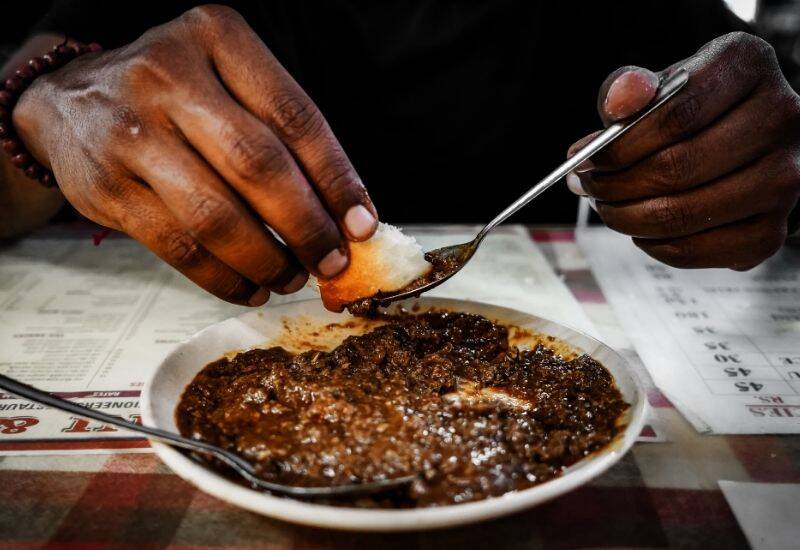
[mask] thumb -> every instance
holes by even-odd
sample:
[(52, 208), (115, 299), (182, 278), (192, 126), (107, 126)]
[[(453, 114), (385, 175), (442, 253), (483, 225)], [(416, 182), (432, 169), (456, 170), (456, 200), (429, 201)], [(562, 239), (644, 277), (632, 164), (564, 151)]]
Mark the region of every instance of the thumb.
[(659, 78), (657, 74), (647, 69), (633, 66), (628, 66), (616, 70), (607, 77), (600, 89), (598, 99), (598, 110), (602, 120), (606, 125), (630, 117), (649, 104), (656, 94), (659, 83)]

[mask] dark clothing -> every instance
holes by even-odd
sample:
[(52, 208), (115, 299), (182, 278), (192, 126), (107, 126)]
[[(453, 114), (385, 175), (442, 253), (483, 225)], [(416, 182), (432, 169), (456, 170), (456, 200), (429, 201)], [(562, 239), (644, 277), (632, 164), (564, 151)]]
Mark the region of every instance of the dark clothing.
[[(692, 54), (704, 43), (735, 28), (720, 0), (618, 0), (606, 2), (519, 1), (403, 2), (285, 0), (266, 2), (231, 2), (321, 108), (367, 186), (383, 220), (394, 222), (485, 222), (563, 160), (569, 144), (600, 126), (595, 107), (597, 89), (607, 74), (621, 65), (635, 64), (658, 70)], [(130, 42), (148, 28), (174, 18), (194, 3), (189, 2), (131, 3), (76, 1), (59, 1), (37, 29), (64, 33), (83, 41), (98, 41), (108, 49)], [(570, 222), (575, 219), (576, 199), (562, 186), (555, 187), (527, 208), (516, 220), (530, 222)]]

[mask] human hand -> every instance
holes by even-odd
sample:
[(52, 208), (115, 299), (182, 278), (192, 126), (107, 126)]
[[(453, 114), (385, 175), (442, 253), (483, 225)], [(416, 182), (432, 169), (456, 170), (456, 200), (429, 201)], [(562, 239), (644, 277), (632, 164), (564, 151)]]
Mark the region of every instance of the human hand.
[(13, 113), (13, 126), (38, 161), (51, 168), (67, 200), (89, 219), (130, 234), (201, 287), (229, 302), (257, 306), (267, 301), (270, 290), (285, 294), (301, 289), (310, 273), (331, 277), (347, 266), (346, 241), (367, 239), (377, 227), (377, 214), (360, 180), (322, 114), (237, 12), (222, 6), (202, 6), (148, 32), (128, 46), (112, 51), (82, 56), (54, 72), (37, 78), (21, 97)]
[[(571, 191), (587, 196), (606, 226), (633, 237), (633, 242), (649, 255), (671, 266), (686, 268), (725, 267), (743, 271), (758, 265), (782, 247), (787, 233), (787, 218), (797, 201), (800, 190), (800, 100), (781, 73), (773, 50), (765, 41), (745, 33), (731, 33), (708, 43), (695, 55), (665, 70), (661, 75), (683, 66), (691, 73), (688, 84), (666, 104), (592, 158), (567, 178)], [(613, 72), (601, 86), (597, 107), (605, 126), (631, 116), (652, 101), (658, 86), (659, 74), (638, 67), (626, 67)], [(583, 138), (569, 148), (572, 155), (597, 133)]]

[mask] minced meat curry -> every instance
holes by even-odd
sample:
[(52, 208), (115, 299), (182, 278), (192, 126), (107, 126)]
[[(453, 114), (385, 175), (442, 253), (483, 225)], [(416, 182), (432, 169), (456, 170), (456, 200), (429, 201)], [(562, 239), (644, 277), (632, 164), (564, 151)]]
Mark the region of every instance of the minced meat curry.
[(533, 486), (558, 476), (564, 468), (609, 444), (624, 427), (621, 418), (627, 406), (607, 369), (587, 355), (566, 359), (542, 344), (528, 351), (510, 345), (508, 328), (477, 315), (441, 312), (388, 316), (384, 324), (365, 334), (349, 337), (331, 352), (313, 351), (293, 354), (279, 347), (246, 351), (208, 364), (187, 388), (176, 411), (180, 433), (233, 451), (255, 464), (261, 477), (281, 483), (308, 486), (341, 484), (418, 474), (418, 481), (392, 493), (333, 503), (352, 506), (423, 507), (474, 501)]

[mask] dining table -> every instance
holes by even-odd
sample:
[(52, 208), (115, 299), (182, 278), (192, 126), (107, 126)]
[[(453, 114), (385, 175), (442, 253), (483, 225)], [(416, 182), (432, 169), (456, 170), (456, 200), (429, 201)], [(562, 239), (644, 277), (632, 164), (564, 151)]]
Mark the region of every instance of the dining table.
[[(99, 548), (169, 548), (292, 549), (333, 548), (405, 549), (471, 548), (514, 549), (609, 547), (620, 548), (743, 548), (760, 545), (746, 519), (736, 515), (720, 483), (800, 484), (800, 435), (712, 435), (699, 433), (661, 392), (654, 389), (646, 395), (661, 438), (639, 442), (619, 462), (591, 482), (553, 500), (514, 515), (465, 526), (430, 531), (373, 533), (349, 532), (294, 525), (252, 513), (211, 497), (171, 472), (141, 440), (136, 452), (70, 453), (8, 453), (0, 456), (0, 549)], [(604, 296), (570, 226), (528, 226), (528, 234), (600, 333), (625, 339), (617, 315)]]

